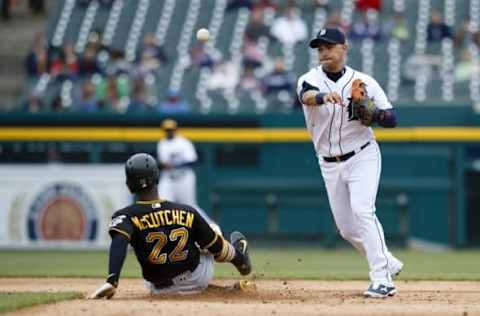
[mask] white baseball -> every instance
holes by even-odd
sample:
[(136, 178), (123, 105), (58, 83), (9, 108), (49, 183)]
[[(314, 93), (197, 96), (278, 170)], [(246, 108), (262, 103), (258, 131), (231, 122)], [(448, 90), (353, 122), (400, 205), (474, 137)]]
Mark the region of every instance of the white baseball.
[(204, 28), (202, 28), (198, 30), (196, 34), (197, 40), (204, 42), (208, 41), (210, 35), (208, 30)]

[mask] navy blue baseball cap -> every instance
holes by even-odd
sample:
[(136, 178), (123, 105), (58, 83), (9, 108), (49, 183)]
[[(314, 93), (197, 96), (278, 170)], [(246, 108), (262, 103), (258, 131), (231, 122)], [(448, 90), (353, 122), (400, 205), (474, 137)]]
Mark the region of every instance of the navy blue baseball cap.
[(309, 46), (312, 48), (318, 48), (321, 43), (336, 44), (345, 44), (346, 38), (345, 40), (345, 35), (340, 29), (336, 28), (327, 28), (329, 27), (321, 29), (318, 33), (316, 37), (310, 41)]

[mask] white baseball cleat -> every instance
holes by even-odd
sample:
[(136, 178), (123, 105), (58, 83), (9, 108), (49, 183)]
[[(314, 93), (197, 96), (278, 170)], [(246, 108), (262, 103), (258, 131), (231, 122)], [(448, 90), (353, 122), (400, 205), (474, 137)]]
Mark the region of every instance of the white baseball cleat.
[(395, 286), (391, 285), (384, 284), (378, 283), (372, 283), (367, 290), (367, 291), (364, 292), (364, 296), (370, 298), (384, 298), (388, 297), (393, 296), (397, 293)]

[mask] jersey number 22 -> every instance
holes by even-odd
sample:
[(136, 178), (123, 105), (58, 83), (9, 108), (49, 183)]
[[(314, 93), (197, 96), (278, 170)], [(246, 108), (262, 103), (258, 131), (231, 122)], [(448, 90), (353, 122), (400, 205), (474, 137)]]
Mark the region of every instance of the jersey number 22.
[[(149, 244), (150, 243), (156, 242), (151, 252), (148, 257), (149, 261), (153, 264), (165, 264), (168, 258), (170, 262), (182, 261), (186, 259), (188, 255), (188, 250), (183, 250), (187, 243), (188, 239), (188, 230), (184, 228), (178, 228), (171, 231), (168, 238), (165, 233), (161, 232), (152, 232), (147, 235), (146, 240)], [(174, 242), (179, 240), (175, 248), (171, 252), (170, 254), (165, 253), (161, 253), (161, 251), (168, 241)]]

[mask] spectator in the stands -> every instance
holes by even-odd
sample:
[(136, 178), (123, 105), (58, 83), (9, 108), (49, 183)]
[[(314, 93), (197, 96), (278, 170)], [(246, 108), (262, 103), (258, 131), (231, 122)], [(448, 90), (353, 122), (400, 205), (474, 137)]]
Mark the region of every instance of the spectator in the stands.
[(468, 49), (464, 49), (462, 53), (461, 60), (456, 64), (455, 69), (455, 80), (458, 82), (466, 81), (470, 81), (475, 73), (480, 72), (480, 64), (473, 62), (471, 54)]
[(247, 39), (244, 44), (243, 51), (243, 60), (244, 66), (249, 67), (256, 68), (262, 66), (263, 63), (267, 57), (264, 51), (260, 50), (259, 43), (251, 40)]
[(272, 35), (268, 26), (264, 24), (263, 15), (264, 11), (259, 9), (254, 9), (251, 14), (249, 23), (247, 26), (245, 33), (246, 39), (252, 41), (257, 42), (262, 37), (266, 37), (270, 39), (276, 39)]
[(378, 13), (373, 10), (369, 10), (362, 14), (361, 19), (353, 23), (352, 27), (351, 27), (349, 35), (351, 39), (356, 40), (363, 40), (369, 38), (375, 40), (380, 40), (382, 37), (382, 29), (380, 24), (378, 20)]
[(33, 43), (29, 53), (26, 58), (25, 62), (27, 74), (30, 77), (37, 77), (44, 73), (48, 72), (48, 55), (47, 51), (45, 47), (45, 40), (43, 32), (36, 32)]
[(213, 57), (208, 54), (205, 48), (205, 44), (200, 42), (196, 42), (192, 47), (190, 53), (191, 62), (192, 66), (200, 68), (206, 67), (212, 69), (215, 63)]
[(137, 54), (137, 56), (148, 56), (149, 59), (156, 60), (159, 65), (167, 63), (168, 59), (164, 50), (162, 46), (158, 45), (156, 39), (155, 34), (151, 33), (147, 33), (144, 37), (142, 49)]
[(467, 16), (463, 21), (462, 25), (458, 28), (454, 35), (454, 41), (455, 45), (457, 48), (461, 48), (474, 39), (476, 29), (474, 24), (472, 22)]
[(341, 14), (338, 12), (334, 12), (330, 15), (329, 15), (325, 24), (326, 27), (338, 28), (344, 32), (346, 34), (348, 34), (349, 30), (349, 25), (343, 21)]
[(272, 35), (278, 39), (284, 46), (293, 46), (297, 43), (306, 39), (308, 35), (306, 23), (301, 19), (299, 11), (294, 7), (291, 6), (286, 8), (282, 15), (274, 20), (271, 30)]
[(212, 74), (208, 77), (206, 85), (208, 90), (227, 90), (234, 89), (238, 83), (239, 72), (239, 68), (237, 63), (229, 61), (221, 60), (214, 66)]
[(165, 114), (186, 113), (190, 112), (190, 105), (187, 100), (182, 97), (179, 90), (174, 90), (170, 89), (167, 93), (166, 98), (158, 107), (158, 111)]
[(136, 74), (143, 77), (149, 74), (155, 74), (158, 69), (160, 68), (161, 64), (153, 55), (146, 51), (142, 51), (141, 54), (136, 66)]
[(149, 32), (144, 38), (143, 46), (137, 53), (136, 74), (140, 76), (145, 76), (149, 74), (154, 74), (163, 64), (167, 62), (167, 59), (163, 48), (157, 45), (155, 35)]
[(132, 88), (131, 82), (131, 78), (128, 74), (122, 73), (116, 76), (115, 77), (115, 85), (119, 100), (118, 109), (120, 111), (124, 110), (128, 104), (128, 102)]
[(431, 15), (431, 20), (427, 27), (427, 40), (430, 42), (438, 42), (445, 38), (452, 38), (452, 31), (450, 27), (445, 23), (442, 16), (438, 11), (434, 10)]
[(262, 90), (261, 89), (261, 83), (260, 81), (255, 74), (254, 68), (250, 67), (244, 67), (243, 73), (241, 77), (237, 88), (239, 93), (240, 94), (249, 93)]
[(69, 78), (65, 63), (65, 53), (62, 47), (52, 47), (49, 52), (49, 73), (52, 79), (62, 83), (65, 79)]
[(125, 54), (123, 51), (119, 50), (112, 50), (110, 54), (110, 58), (108, 63), (106, 72), (110, 75), (131, 74), (132, 70), (132, 64), (125, 58)]
[(371, 10), (380, 11), (382, 7), (382, 1), (380, 0), (356, 0), (356, 3), (355, 3), (357, 11), (362, 11), (367, 12), (365, 11)]
[(68, 107), (64, 104), (62, 97), (60, 96), (62, 95), (59, 95), (55, 96), (51, 104), (50, 112), (65, 112), (72, 109)]
[(127, 112), (134, 113), (143, 113), (152, 111), (152, 107), (147, 101), (147, 97), (145, 83), (143, 79), (138, 79), (133, 82), (133, 88), (132, 97), (128, 106)]
[(96, 92), (97, 97), (100, 103), (104, 104), (104, 106), (109, 108), (116, 112), (122, 112), (125, 110), (125, 106), (128, 106), (128, 91), (120, 92), (117, 86), (117, 78), (114, 76), (109, 76), (105, 78), (99, 76), (101, 79), (100, 83), (97, 87)]
[(262, 84), (264, 93), (268, 95), (276, 92), (285, 91), (290, 92), (294, 90), (294, 85), (296, 77), (293, 73), (286, 70), (285, 67), (284, 60), (281, 58), (276, 58), (273, 71), (265, 76), (262, 80)]
[(101, 70), (98, 64), (96, 52), (94, 45), (88, 44), (83, 54), (84, 55), (79, 58), (78, 65), (78, 71), (80, 76), (83, 77), (87, 77), (97, 73), (101, 73)]
[(402, 13), (396, 13), (393, 17), (388, 23), (387, 21), (386, 29), (386, 33), (390, 35), (393, 38), (397, 39), (401, 41), (405, 41), (409, 39), (410, 35), (405, 17)]
[(94, 49), (96, 54), (98, 55), (101, 50), (104, 49), (102, 41), (102, 33), (100, 30), (96, 30), (96, 29), (89, 33), (87, 40), (87, 45)]
[(73, 45), (69, 43), (64, 46), (64, 55), (66, 71), (70, 79), (75, 79), (78, 74), (79, 70), (79, 62), (76, 54)]
[(101, 71), (101, 72), (105, 72), (109, 62), (110, 58), (111, 50), (113, 48), (106, 46), (103, 42), (103, 35), (101, 30), (95, 29), (89, 33), (87, 40), (87, 46), (93, 50), (97, 60), (97, 65)]
[(86, 80), (82, 83), (81, 90), (81, 95), (80, 99), (76, 102), (74, 110), (78, 112), (93, 113), (98, 112), (100, 109), (96, 95), (96, 90), (94, 84), (90, 80)]
[(44, 103), (40, 94), (34, 91), (29, 94), (28, 98), (24, 103), (22, 106), (22, 110), (26, 112), (33, 113), (38, 113), (44, 111), (45, 111)]

